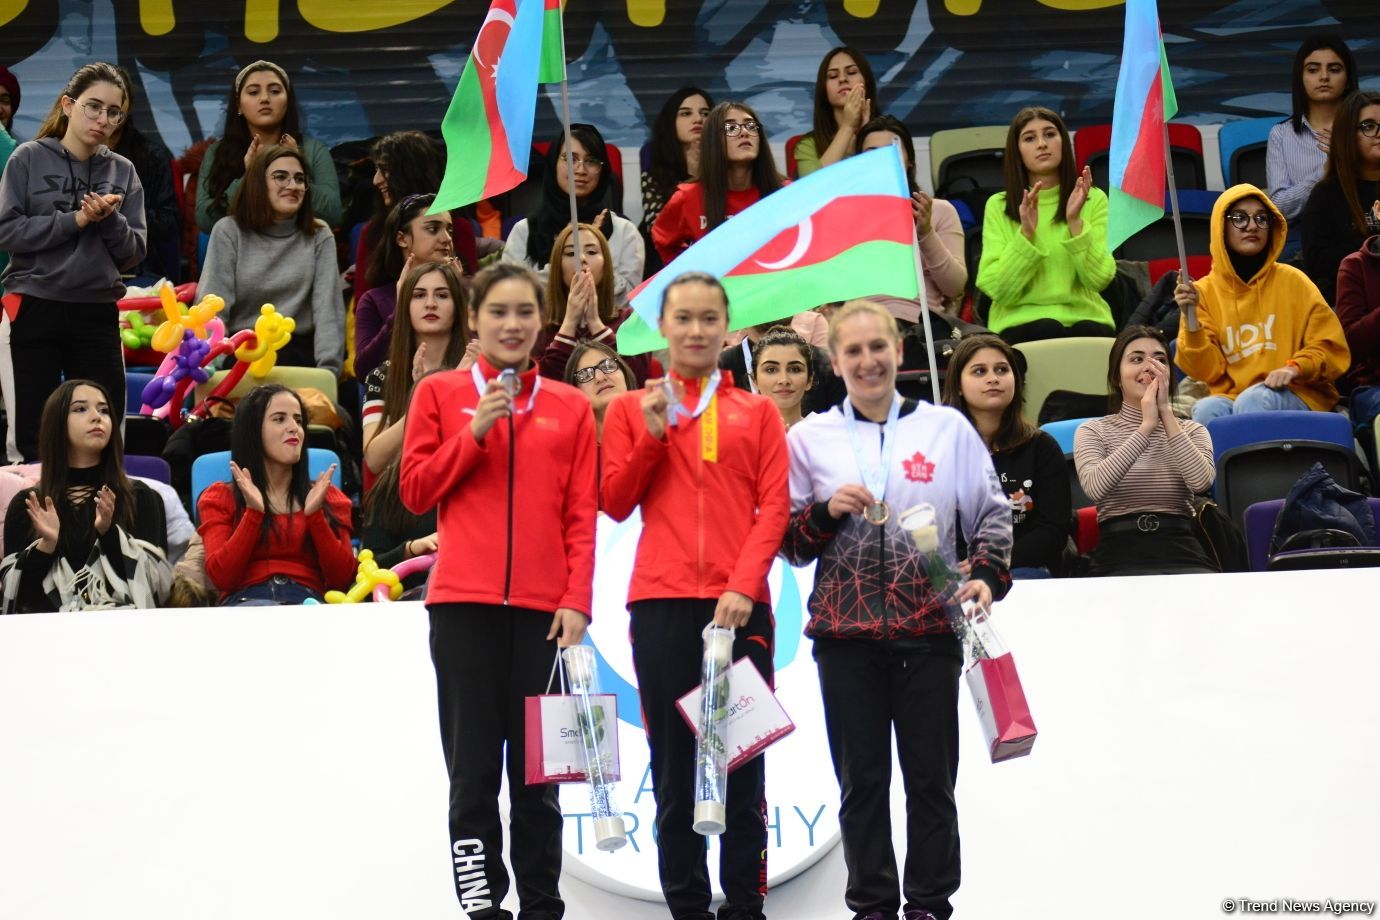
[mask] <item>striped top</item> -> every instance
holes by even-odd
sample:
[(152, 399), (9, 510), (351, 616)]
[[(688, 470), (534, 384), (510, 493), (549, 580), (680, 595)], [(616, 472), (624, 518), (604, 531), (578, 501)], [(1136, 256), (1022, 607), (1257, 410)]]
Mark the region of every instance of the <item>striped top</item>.
[(1075, 461), (1080, 483), (1085, 493), (1096, 503), (1098, 521), (1129, 514), (1152, 512), (1179, 515), (1192, 515), (1191, 495), (1206, 490), (1213, 482), (1215, 473), (1211, 440), (1205, 427), (1189, 420), (1180, 420), (1181, 433), (1169, 440), (1161, 424), (1148, 438), (1138, 431), (1142, 416), (1139, 405), (1124, 404), (1118, 413), (1080, 425), (1075, 436)]
[(1319, 138), (1305, 116), (1302, 120), (1303, 130), (1295, 133), (1291, 119), (1272, 127), (1268, 136), (1266, 170), (1270, 198), (1291, 225), (1298, 219), (1313, 187), (1323, 177), (1328, 155), (1318, 148)]

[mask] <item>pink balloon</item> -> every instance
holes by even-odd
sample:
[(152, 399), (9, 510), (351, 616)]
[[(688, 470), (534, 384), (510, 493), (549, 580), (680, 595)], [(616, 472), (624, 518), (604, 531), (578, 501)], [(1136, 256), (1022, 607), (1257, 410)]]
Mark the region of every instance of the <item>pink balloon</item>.
[[(402, 580), (415, 573), (429, 570), (434, 564), (436, 557), (434, 552), (408, 558), (392, 568), (391, 571)], [(375, 587), (373, 601), (380, 603), (391, 601), (389, 585), (381, 584)]]

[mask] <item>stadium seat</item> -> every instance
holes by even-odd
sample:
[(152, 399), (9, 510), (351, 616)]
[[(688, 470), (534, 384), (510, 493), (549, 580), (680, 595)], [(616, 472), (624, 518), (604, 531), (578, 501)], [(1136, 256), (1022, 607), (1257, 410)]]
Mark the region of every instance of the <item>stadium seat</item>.
[[(193, 521), (199, 521), (199, 498), (206, 488), (217, 482), (229, 482), (231, 478), (229, 465), (231, 458), (231, 451), (219, 451), (200, 455), (192, 464), (192, 497), (191, 508)], [(336, 465), (332, 478), (333, 485), (342, 489), (342, 478), (339, 456), (333, 451), (316, 448), (308, 448), (308, 476), (313, 479), (332, 464)]]
[[(1353, 450), (1329, 441), (1298, 439), (1278, 439), (1234, 447), (1223, 452), (1217, 461), (1215, 493), (1219, 504), (1228, 515), (1245, 529), (1245, 511), (1251, 504), (1285, 497), (1298, 479), (1316, 462), (1320, 462), (1337, 483), (1348, 489), (1359, 490), (1360, 475), (1358, 458)], [(1280, 413), (1260, 413), (1267, 416)]]
[[(1166, 274), (1170, 271), (1177, 271), (1180, 267), (1179, 259), (1176, 255), (1172, 257), (1152, 259), (1147, 262), (1150, 284), (1154, 285)], [(1211, 255), (1188, 255), (1188, 266), (1190, 277), (1196, 280), (1205, 277), (1212, 269)]]
[[(1284, 502), (1283, 498), (1254, 503), (1246, 508), (1244, 519), (1244, 528), (1251, 571), (1263, 572), (1272, 569), (1270, 565), (1270, 543), (1276, 521)], [(1368, 502), (1373, 515), (1380, 521), (1380, 498), (1371, 497)], [(1318, 553), (1314, 550), (1289, 551), (1279, 555), (1286, 556), (1295, 553)], [(1368, 548), (1379, 556), (1380, 548)], [(1331, 566), (1305, 566), (1310, 568)], [(1318, 562), (1317, 557), (1308, 561)]]
[(1300, 410), (1250, 413), (1220, 417), (1210, 420), (1206, 427), (1213, 445), (1214, 463), (1219, 463), (1223, 454), (1229, 450), (1262, 442), (1280, 440), (1307, 440), (1328, 442), (1350, 451), (1354, 443), (1350, 421), (1340, 413), (1306, 411)]
[(931, 137), (929, 149), (933, 184), (936, 190), (944, 187), (953, 180), (961, 176), (971, 178), (978, 189), (1004, 189), (1003, 161), (1008, 125), (990, 125), (936, 131)]
[(171, 476), (170, 468), (167, 462), (160, 457), (156, 456), (139, 455), (127, 453), (123, 459), (125, 471), (127, 475), (156, 480), (166, 484), (170, 484)]
[[(1221, 193), (1199, 189), (1179, 188), (1178, 199), (1186, 253), (1190, 255), (1210, 255), (1211, 212)], [(1166, 192), (1165, 217), (1139, 231), (1124, 242), (1115, 254), (1118, 258), (1135, 261), (1147, 261), (1170, 257), (1177, 258), (1178, 250), (1169, 197)]]
[(1085, 418), (1048, 422), (1040, 426), (1042, 430), (1054, 437), (1064, 454), (1070, 480), (1071, 507), (1076, 511), (1094, 504), (1084, 491), (1078, 478), (1075, 459), (1075, 437), (1077, 429), (1083, 424), (1092, 419)]
[(1040, 410), (1049, 394), (1056, 390), (1063, 390), (1084, 394), (1102, 395), (1107, 391), (1106, 373), (1108, 360), (1113, 339), (1109, 337), (1073, 337), (1022, 343), (1014, 347), (1026, 357), (1027, 367), (1023, 415), (1032, 424), (1038, 424)]
[[(1203, 189), (1206, 182), (1202, 135), (1194, 125), (1170, 122), (1168, 130), (1176, 187), (1183, 189)], [(1110, 169), (1109, 159), (1112, 125), (1102, 124), (1078, 129), (1074, 144), (1077, 168), (1080, 173), (1085, 166), (1091, 167), (1095, 186), (1107, 190)]]
[(1266, 169), (1266, 151), (1269, 131), (1282, 120), (1274, 116), (1228, 122), (1221, 127), (1218, 137), (1222, 174), (1228, 187), (1245, 182), (1268, 192)]
[(798, 168), (794, 156), (794, 152), (798, 143), (807, 135), (799, 134), (788, 138), (785, 145), (785, 165), (788, 177), (793, 180), (799, 178)]
[(144, 388), (156, 377), (153, 373), (134, 371), (126, 371), (126, 392), (125, 415), (139, 415), (142, 404), (142, 395)]
[[(324, 368), (275, 365), (264, 378), (257, 378), (247, 373), (229, 394), (231, 398), (240, 398), (256, 386), (272, 383), (295, 388), (311, 387), (323, 392), (334, 402), (338, 402), (338, 383), (335, 374)], [(211, 376), (209, 380), (196, 388), (196, 399), (198, 403), (224, 379), (228, 371), (219, 371)]]
[(1077, 509), (1076, 514), (1076, 526), (1074, 536), (1076, 546), (1080, 555), (1087, 556), (1095, 549), (1098, 544), (1100, 535), (1095, 507), (1088, 506)]

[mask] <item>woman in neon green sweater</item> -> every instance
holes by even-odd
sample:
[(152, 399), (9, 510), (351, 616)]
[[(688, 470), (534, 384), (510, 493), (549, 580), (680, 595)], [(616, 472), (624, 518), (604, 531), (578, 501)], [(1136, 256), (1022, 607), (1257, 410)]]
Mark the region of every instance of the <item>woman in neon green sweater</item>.
[(975, 284), (993, 300), (987, 325), (1010, 343), (1071, 336), (1113, 336), (1115, 332), (1111, 309), (1099, 293), (1113, 280), (1116, 266), (1107, 247), (1107, 196), (1092, 185), (1091, 171), (1076, 174), (1068, 131), (1059, 115), (1043, 107), (1027, 107), (1015, 115), (1008, 132), (1004, 160), (1006, 190), (988, 199), (983, 226), (983, 248)]

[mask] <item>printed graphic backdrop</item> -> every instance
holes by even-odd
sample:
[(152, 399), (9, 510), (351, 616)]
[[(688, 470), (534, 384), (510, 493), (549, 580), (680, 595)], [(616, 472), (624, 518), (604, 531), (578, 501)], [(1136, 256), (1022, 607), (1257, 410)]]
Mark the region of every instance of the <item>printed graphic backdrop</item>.
[[(721, 98), (744, 98), (758, 109), (776, 141), (809, 128), (814, 74), (822, 52), (839, 43), (853, 44), (868, 54), (880, 79), (880, 106), (922, 134), (946, 127), (1002, 122), (1019, 106), (1036, 101), (1060, 109), (1074, 126), (1109, 121), (1120, 50), (1123, 5), (1112, 0), (572, 0), (566, 13), (573, 117), (599, 125), (611, 141), (630, 148), (641, 144), (662, 100), (677, 86), (692, 81)], [(274, 59), (296, 77), (311, 134), (331, 144), (407, 128), (435, 129), (451, 93), (486, 0), (0, 0), (0, 60), (17, 72), (24, 89), (15, 132), (29, 138), (75, 65), (94, 59), (114, 60), (135, 74), (140, 99), (135, 122), (178, 153), (194, 140), (220, 133), (228, 84), (240, 66), (258, 58)], [(1353, 43), (1365, 83), (1380, 89), (1380, 15), (1374, 0), (1161, 0), (1160, 9), (1184, 118), (1207, 123), (1288, 111), (1289, 64), (1300, 36), (1315, 28), (1335, 30)], [(558, 126), (554, 91), (538, 105), (538, 137), (552, 135)]]

